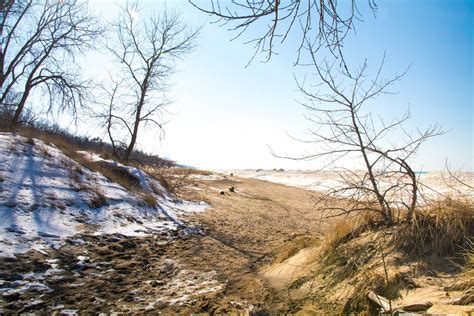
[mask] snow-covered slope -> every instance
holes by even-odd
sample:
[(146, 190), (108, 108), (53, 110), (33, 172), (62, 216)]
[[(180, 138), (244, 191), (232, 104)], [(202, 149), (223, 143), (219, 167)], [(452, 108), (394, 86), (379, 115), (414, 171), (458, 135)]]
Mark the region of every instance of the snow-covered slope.
[[(155, 207), (148, 206), (139, 194), (130, 192), (118, 184), (111, 182), (101, 174), (91, 171), (68, 157), (60, 150), (53, 145), (49, 145), (38, 139), (31, 140), (8, 133), (0, 133), (0, 256), (10, 256), (33, 249), (41, 250), (47, 247), (58, 247), (68, 239), (73, 240), (75, 235), (79, 233), (108, 234), (117, 233), (136, 236), (163, 232), (185, 226), (179, 216), (191, 212), (202, 211), (209, 206), (204, 203), (195, 203), (184, 201), (176, 201), (167, 195), (159, 183), (140, 170), (128, 166), (128, 172), (137, 177), (143, 190), (158, 200)], [(158, 188), (165, 193), (162, 197), (153, 192), (150, 187)]]

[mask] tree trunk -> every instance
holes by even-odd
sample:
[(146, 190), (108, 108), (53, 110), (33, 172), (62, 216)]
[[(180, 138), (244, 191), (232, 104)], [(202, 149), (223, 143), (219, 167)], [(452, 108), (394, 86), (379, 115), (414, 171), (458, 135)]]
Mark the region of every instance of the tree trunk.
[(144, 101), (144, 97), (146, 92), (142, 90), (142, 94), (140, 98), (139, 105), (137, 108), (134, 125), (129, 145), (126, 150), (124, 158), (124, 160), (128, 162), (130, 158), (130, 156), (134, 148), (137, 138), (140, 120), (141, 120), (141, 111), (143, 107)]
[(30, 92), (30, 88), (26, 88), (18, 105), (14, 115), (12, 119), (11, 126), (12, 129), (14, 129), (19, 126), (18, 125), (20, 121), (21, 115), (24, 109), (25, 104)]
[(412, 220), (415, 213), (416, 203), (417, 205), (417, 199), (418, 187), (417, 182), (416, 175), (409, 165), (404, 161), (406, 160), (399, 159), (401, 164), (406, 171), (412, 182), (412, 197), (411, 204), (408, 211), (406, 218), (409, 222), (410, 221)]
[(138, 130), (138, 124), (135, 124), (134, 130), (129, 145), (126, 150), (124, 158), (125, 161), (128, 162), (130, 158), (130, 156), (132, 152), (136, 142)]
[(356, 121), (356, 114), (353, 106), (351, 104), (351, 110), (350, 108), (351, 113), (352, 123), (355, 132), (357, 136), (358, 143), (360, 148), (360, 151), (363, 157), (367, 170), (371, 184), (382, 212), (384, 215), (384, 219), (387, 225), (393, 225), (393, 218), (390, 209), (385, 204), (384, 197), (380, 194), (372, 169), (372, 167), (369, 161), (366, 150), (366, 146), (363, 141), (359, 128)]
[(136, 142), (138, 133), (139, 125), (142, 119), (141, 116), (141, 112), (145, 103), (145, 99), (148, 89), (148, 85), (151, 72), (153, 66), (148, 66), (147, 72), (143, 81), (143, 85), (141, 87), (141, 92), (140, 97), (137, 108), (133, 130), (131, 137), (130, 143), (126, 150), (124, 160), (128, 162)]

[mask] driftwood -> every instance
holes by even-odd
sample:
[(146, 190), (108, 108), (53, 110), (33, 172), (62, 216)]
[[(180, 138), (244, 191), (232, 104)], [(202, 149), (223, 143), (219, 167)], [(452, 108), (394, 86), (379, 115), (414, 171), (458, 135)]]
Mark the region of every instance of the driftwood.
[(383, 311), (388, 312), (390, 311), (390, 303), (388, 299), (382, 296), (378, 295), (374, 292), (373, 291), (369, 291), (367, 294), (367, 296), (368, 300), (375, 304), (383, 309)]
[[(391, 312), (390, 301), (386, 298), (382, 296), (378, 295), (372, 291), (368, 291), (367, 296), (368, 300), (381, 308), (382, 308), (383, 312)], [(410, 304), (398, 306), (392, 310), (400, 312), (402, 311), (409, 312), (418, 312), (427, 310), (434, 305), (430, 302), (425, 302), (427, 303), (422, 303)]]
[(448, 301), (447, 304), (458, 305), (466, 305), (473, 304), (474, 302), (474, 286), (470, 288), (465, 290), (461, 296)]
[(414, 312), (425, 311), (434, 305), (430, 302), (427, 302), (425, 303), (410, 304), (406, 305), (399, 306), (394, 310), (397, 311)]
[(444, 287), (444, 290), (447, 291), (465, 291), (465, 290), (470, 288), (474, 288), (474, 279), (467, 279), (469, 280), (465, 280), (454, 283), (449, 286)]

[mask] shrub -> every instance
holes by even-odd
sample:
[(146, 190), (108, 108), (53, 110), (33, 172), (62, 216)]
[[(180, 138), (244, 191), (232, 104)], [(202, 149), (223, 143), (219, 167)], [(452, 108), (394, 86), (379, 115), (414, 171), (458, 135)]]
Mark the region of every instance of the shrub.
[[(112, 157), (116, 160), (120, 160), (113, 153), (112, 146), (108, 143), (103, 142), (98, 138), (91, 138), (83, 136), (76, 136), (61, 128), (56, 125), (52, 125), (45, 122), (38, 121), (36, 122), (31, 122), (26, 125), (19, 126), (16, 130), (21, 136), (40, 139), (47, 143), (52, 143), (64, 151), (68, 149), (81, 150), (89, 150), (104, 156)], [(156, 167), (173, 166), (175, 163), (169, 160), (161, 158), (159, 156), (145, 153), (139, 150), (133, 150), (130, 161), (133, 161), (142, 164)], [(0, 110), (0, 131), (11, 131), (7, 126), (1, 126), (2, 118), (3, 117)]]
[(176, 194), (182, 187), (189, 185), (190, 181), (190, 175), (196, 172), (192, 169), (186, 168), (159, 168), (147, 167), (146, 172), (158, 181), (168, 192), (172, 194)]

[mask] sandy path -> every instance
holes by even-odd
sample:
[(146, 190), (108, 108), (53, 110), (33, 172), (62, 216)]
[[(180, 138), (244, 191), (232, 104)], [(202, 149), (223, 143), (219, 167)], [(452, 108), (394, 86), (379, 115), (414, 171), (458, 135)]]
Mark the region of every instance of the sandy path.
[[(275, 294), (264, 281), (260, 272), (274, 258), (275, 250), (282, 246), (284, 242), (304, 237), (316, 237), (321, 235), (320, 214), (314, 211), (311, 194), (306, 190), (258, 180), (229, 177), (225, 179), (196, 181), (196, 186), (185, 191), (184, 197), (204, 200), (213, 205), (213, 209), (193, 215), (189, 219), (204, 229), (204, 236), (194, 237), (192, 244), (179, 241), (173, 245), (172, 252), (188, 265), (196, 269), (216, 269), (221, 277), (226, 281), (226, 288), (218, 303), (220, 312), (228, 312), (233, 310), (230, 300), (246, 307), (250, 305), (264, 308)], [(235, 187), (235, 192), (228, 191), (230, 187)]]
[[(209, 180), (205, 178), (196, 179), (180, 193), (185, 198), (206, 201), (214, 207), (210, 210), (189, 216), (185, 220), (202, 232), (189, 234), (184, 231), (179, 231), (166, 236), (135, 237), (117, 236), (104, 237), (80, 236), (81, 242), (71, 241), (59, 250), (52, 250), (47, 254), (34, 251), (14, 259), (0, 259), (0, 278), (5, 286), (17, 288), (3, 292), (0, 302), (0, 312), (20, 311), (25, 312), (36, 311), (50, 313), (57, 311), (68, 312), (120, 312), (131, 313), (160, 312), (164, 314), (217, 313), (260, 311), (269, 311), (274, 302), (282, 301), (262, 278), (262, 269), (275, 258), (275, 251), (291, 240), (302, 240), (320, 235), (319, 214), (312, 211), (312, 204), (309, 191), (263, 181), (231, 177), (227, 179), (217, 176)], [(30, 286), (36, 286), (37, 290), (31, 290)], [(233, 186), (235, 193), (228, 190)]]

